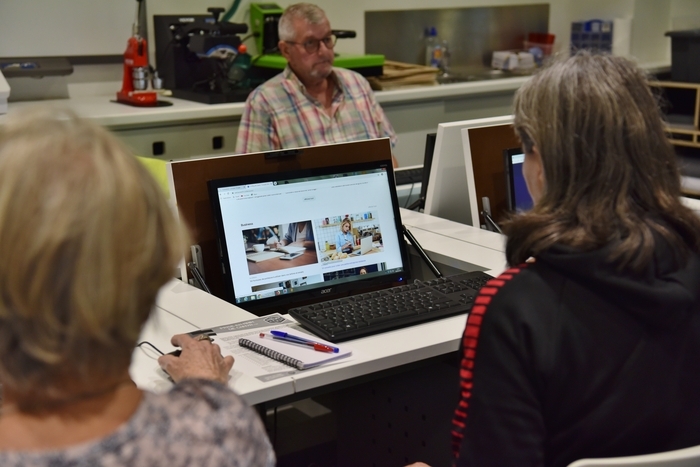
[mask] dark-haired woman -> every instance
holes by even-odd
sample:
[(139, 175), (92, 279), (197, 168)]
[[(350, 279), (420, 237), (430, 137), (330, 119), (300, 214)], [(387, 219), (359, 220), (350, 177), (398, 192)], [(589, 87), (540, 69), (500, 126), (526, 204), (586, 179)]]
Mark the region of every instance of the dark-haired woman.
[(514, 127), (525, 149), (524, 175), (535, 204), (532, 211), (513, 217), (504, 229), (507, 235), (506, 255), (511, 268), (483, 288), (468, 319), (462, 342), (460, 401), (453, 420), (453, 446), (458, 466), (565, 466), (576, 459), (636, 455), (700, 445), (700, 220), (680, 202), (680, 181), (673, 150), (667, 140), (658, 106), (643, 73), (626, 59), (582, 53), (544, 69), (516, 92)]

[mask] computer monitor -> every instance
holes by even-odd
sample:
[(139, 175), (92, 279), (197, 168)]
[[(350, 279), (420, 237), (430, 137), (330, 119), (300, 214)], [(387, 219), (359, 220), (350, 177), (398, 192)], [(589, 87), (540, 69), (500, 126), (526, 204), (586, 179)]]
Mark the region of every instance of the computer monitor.
[[(285, 310), (290, 306), (388, 287), (407, 280), (409, 272), (391, 160), (348, 164), (343, 166), (323, 167), (213, 180), (208, 182), (211, 203), (217, 230), (227, 300), (249, 311), (262, 314)], [(350, 222), (351, 229), (344, 233), (346, 221)]]
[(223, 299), (226, 293), (223, 279), (216, 231), (207, 182), (216, 179), (286, 172), (297, 170), (320, 168), (362, 162), (383, 161), (391, 157), (391, 146), (388, 138), (378, 139), (249, 154), (198, 158), (172, 161), (166, 165), (171, 204), (176, 207), (179, 218), (190, 227), (193, 254), (187, 251), (179, 267), (183, 280), (191, 280), (193, 275), (187, 266), (190, 261), (195, 262), (213, 294)]
[(512, 212), (526, 211), (532, 208), (533, 202), (526, 185), (522, 170), (524, 159), (525, 157), (522, 148), (518, 147), (504, 150), (504, 163), (505, 167), (508, 210)]
[(421, 196), (424, 206), (425, 199), (427, 195), (427, 188), (429, 184), (430, 171), (431, 171), (437, 137), (437, 133), (428, 133), (426, 136), (426, 143), (424, 153), (424, 169), (421, 188)]
[(419, 198), (406, 208), (410, 210), (420, 210), (425, 208), (425, 203), (427, 192), (435, 145), (437, 134), (435, 133), (428, 133), (426, 136), (426, 141), (424, 153), (424, 158), (420, 193)]
[(479, 226), (478, 215), (474, 217), (473, 212), (477, 212), (477, 196), (473, 181), (468, 183), (467, 170), (462, 134), (463, 129), (501, 125), (511, 125), (513, 121), (513, 116), (500, 116), (439, 124), (438, 126), (433, 157), (426, 194), (425, 213), (469, 225)]

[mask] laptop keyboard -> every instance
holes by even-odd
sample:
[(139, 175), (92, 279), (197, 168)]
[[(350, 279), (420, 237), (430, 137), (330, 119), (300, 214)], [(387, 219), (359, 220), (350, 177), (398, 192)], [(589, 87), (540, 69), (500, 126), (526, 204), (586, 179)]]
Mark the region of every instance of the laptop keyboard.
[(366, 336), (462, 313), (468, 312), (471, 308), (478, 291), (492, 276), (482, 272), (471, 272), (427, 281), (418, 281), (410, 284), (314, 304), (289, 310), (289, 314), (304, 327), (324, 339), (335, 342)]
[(394, 172), (395, 178), (396, 186), (415, 183), (421, 183), (423, 175), (423, 167), (418, 167), (418, 168), (402, 170), (397, 170)]

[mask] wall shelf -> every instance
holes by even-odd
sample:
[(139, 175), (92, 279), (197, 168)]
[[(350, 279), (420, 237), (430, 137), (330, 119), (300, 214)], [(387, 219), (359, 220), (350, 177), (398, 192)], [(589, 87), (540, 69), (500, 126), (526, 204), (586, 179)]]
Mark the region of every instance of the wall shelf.
[(658, 88), (663, 100), (662, 104), (667, 112), (667, 120), (666, 129), (670, 142), (674, 145), (700, 149), (700, 83), (691, 83), (664, 81), (651, 81), (650, 86)]
[(684, 195), (698, 197), (700, 194), (700, 83), (692, 83), (665, 81), (653, 81), (649, 83), (652, 88), (656, 88), (662, 100), (662, 107), (666, 113), (666, 132), (670, 142), (674, 147), (682, 177), (682, 191)]

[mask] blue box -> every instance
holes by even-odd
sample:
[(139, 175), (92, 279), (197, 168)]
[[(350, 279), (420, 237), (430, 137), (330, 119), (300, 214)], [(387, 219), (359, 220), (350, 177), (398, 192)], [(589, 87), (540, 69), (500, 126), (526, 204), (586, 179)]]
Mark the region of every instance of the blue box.
[(590, 21), (572, 22), (570, 48), (572, 54), (579, 50), (583, 49), (598, 52), (612, 52), (613, 34), (613, 21), (607, 21), (595, 19)]

